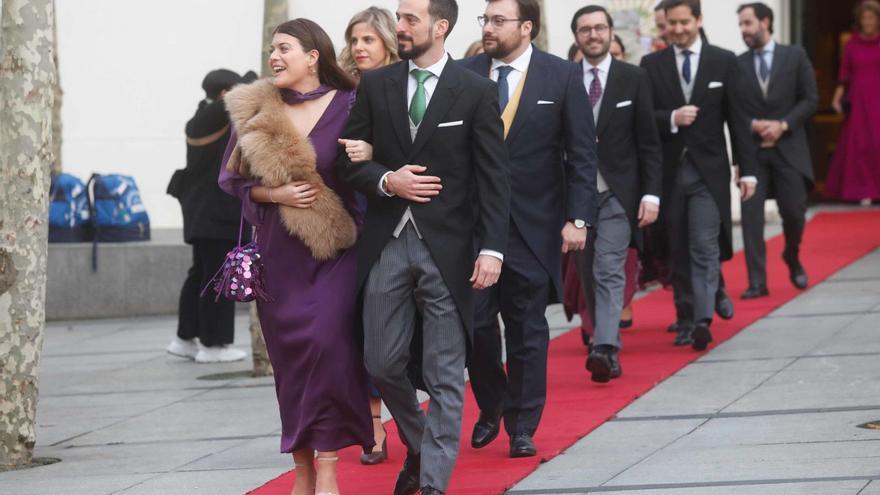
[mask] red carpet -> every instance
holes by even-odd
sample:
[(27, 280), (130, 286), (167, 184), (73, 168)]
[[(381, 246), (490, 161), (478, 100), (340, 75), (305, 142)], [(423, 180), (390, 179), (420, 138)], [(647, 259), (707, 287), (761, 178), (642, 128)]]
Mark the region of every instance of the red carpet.
[[(508, 439), (503, 432), (493, 444), (480, 451), (469, 447), (470, 432), (478, 413), (472, 394), (467, 395), (464, 415), (461, 451), (449, 490), (450, 494), (499, 494), (536, 469), (541, 461), (554, 457), (600, 425), (638, 397), (701, 355), (688, 348), (676, 348), (671, 345), (672, 335), (665, 332), (665, 327), (675, 319), (670, 291), (657, 291), (635, 302), (635, 328), (623, 332), (625, 348), (621, 356), (624, 376), (607, 385), (593, 384), (584, 368), (585, 350), (580, 341), (579, 332), (572, 331), (551, 341), (548, 376), (548, 400), (540, 428), (535, 438), (540, 458), (512, 459), (507, 457)], [(821, 213), (808, 224), (801, 254), (802, 261), (814, 285), (880, 246), (880, 211)], [(742, 301), (737, 297), (747, 286), (744, 256), (739, 252), (732, 261), (724, 264), (724, 274), (729, 293), (735, 300), (736, 316), (732, 321), (717, 320), (713, 325), (714, 342), (711, 348), (800, 294), (788, 281), (788, 271), (780, 257), (784, 242), (780, 236), (768, 241), (768, 273), (771, 296), (755, 301)], [(342, 493), (386, 495), (392, 493), (392, 486), (403, 460), (404, 448), (399, 441), (393, 421), (386, 425), (389, 435), (390, 460), (382, 465), (366, 467), (358, 463), (359, 450), (350, 448), (340, 453), (339, 480)], [(249, 493), (260, 495), (289, 494), (293, 483), (293, 473), (287, 473)]]

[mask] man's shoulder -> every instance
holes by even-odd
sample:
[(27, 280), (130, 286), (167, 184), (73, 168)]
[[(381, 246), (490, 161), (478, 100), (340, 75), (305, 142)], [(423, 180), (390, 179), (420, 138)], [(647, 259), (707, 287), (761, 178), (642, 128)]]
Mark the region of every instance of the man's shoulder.
[(627, 77), (636, 78), (648, 76), (645, 68), (633, 64), (628, 62), (615, 59), (612, 61), (611, 70), (618, 71), (618, 73)]
[(707, 43), (703, 43), (703, 49), (706, 57), (719, 59), (723, 60), (727, 62), (735, 61), (737, 57), (735, 53), (731, 51), (721, 47)]
[(383, 79), (400, 74), (404, 70), (400, 67), (408, 62), (405, 61), (401, 61), (380, 67), (362, 74), (360, 82), (360, 86), (369, 86)]
[(661, 50), (646, 54), (642, 58), (640, 62), (640, 66), (647, 68), (653, 67), (670, 51), (674, 49), (670, 46)]
[(448, 71), (457, 76), (462, 83), (471, 89), (476, 90), (484, 89), (495, 84), (493, 81), (484, 75), (481, 75), (469, 68), (464, 66), (461, 61), (450, 60), (443, 72)]

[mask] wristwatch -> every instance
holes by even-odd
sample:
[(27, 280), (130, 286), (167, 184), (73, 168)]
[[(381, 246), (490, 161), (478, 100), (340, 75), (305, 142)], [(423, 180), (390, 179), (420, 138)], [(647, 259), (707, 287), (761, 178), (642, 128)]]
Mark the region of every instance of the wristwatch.
[(580, 219), (572, 219), (574, 220), (570, 220), (577, 229), (582, 229), (586, 227), (586, 224), (584, 220)]

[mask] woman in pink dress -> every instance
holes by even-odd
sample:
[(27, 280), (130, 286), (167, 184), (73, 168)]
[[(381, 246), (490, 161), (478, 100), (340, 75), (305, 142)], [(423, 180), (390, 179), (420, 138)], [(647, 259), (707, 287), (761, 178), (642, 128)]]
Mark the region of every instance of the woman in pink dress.
[[(880, 199), (880, 90), (880, 1), (866, 0), (857, 5), (855, 13), (856, 29), (844, 49), (839, 76), (840, 83), (835, 92), (832, 105), (837, 112), (847, 114), (842, 127), (836, 151), (832, 159), (826, 184), (826, 197), (848, 201), (860, 201), (864, 206)], [(846, 97), (848, 104), (844, 103)]]

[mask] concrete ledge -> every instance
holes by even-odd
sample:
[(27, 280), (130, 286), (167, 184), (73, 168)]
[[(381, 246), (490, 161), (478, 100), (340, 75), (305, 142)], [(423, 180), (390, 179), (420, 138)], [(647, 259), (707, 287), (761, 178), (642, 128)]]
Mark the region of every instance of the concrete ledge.
[(46, 314), (47, 320), (64, 320), (176, 314), (180, 290), (192, 260), (191, 247), (183, 242), (180, 229), (155, 229), (152, 233), (153, 240), (148, 242), (99, 244), (97, 253), (98, 271), (93, 273), (91, 266), (92, 243), (49, 244)]

